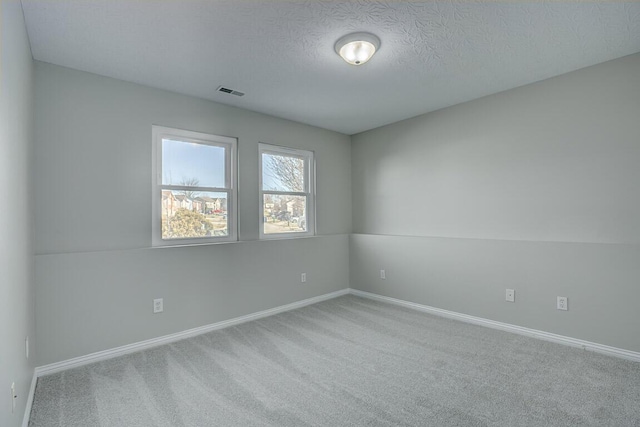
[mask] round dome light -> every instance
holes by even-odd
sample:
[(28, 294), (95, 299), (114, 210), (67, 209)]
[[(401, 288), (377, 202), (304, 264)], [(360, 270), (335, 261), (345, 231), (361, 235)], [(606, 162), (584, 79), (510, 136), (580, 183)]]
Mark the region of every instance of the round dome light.
[(379, 50), (380, 44), (379, 38), (372, 34), (359, 32), (361, 33), (353, 33), (340, 38), (335, 45), (335, 51), (348, 63), (352, 65), (361, 65), (370, 60), (377, 50)]

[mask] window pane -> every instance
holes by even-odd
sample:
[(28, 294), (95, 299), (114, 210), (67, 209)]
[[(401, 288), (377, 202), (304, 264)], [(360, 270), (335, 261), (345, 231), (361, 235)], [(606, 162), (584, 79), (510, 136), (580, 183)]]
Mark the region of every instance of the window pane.
[(263, 175), (262, 179), (263, 185), (263, 190), (272, 191), (305, 192), (305, 178), (304, 161), (302, 158), (289, 156), (262, 153), (262, 167)]
[(264, 234), (305, 232), (307, 229), (306, 196), (288, 195), (264, 194)]
[(162, 225), (162, 239), (173, 239), (218, 236), (228, 236), (229, 230), (229, 224), (227, 215), (228, 197), (227, 192), (205, 192), (183, 191), (162, 190), (162, 205), (161, 209)]
[(225, 148), (221, 147), (167, 139), (162, 139), (162, 185), (181, 185), (222, 188), (226, 188), (225, 169)]

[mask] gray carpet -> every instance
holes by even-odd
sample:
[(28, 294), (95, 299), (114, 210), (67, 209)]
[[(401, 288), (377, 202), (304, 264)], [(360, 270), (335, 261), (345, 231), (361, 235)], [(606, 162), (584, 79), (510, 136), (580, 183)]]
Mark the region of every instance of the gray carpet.
[(297, 426), (640, 426), (640, 364), (486, 328), (470, 325), (352, 296), (347, 296), (115, 359), (39, 378), (29, 426), (136, 426)]

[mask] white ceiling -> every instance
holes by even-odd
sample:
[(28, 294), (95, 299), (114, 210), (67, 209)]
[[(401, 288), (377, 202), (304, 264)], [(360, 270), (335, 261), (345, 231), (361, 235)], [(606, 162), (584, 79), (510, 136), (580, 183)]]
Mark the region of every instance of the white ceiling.
[[(640, 51), (640, 2), (604, 1), (407, 1), (201, 0), (22, 0), (34, 59), (202, 98), (351, 134)], [(375, 33), (382, 41), (380, 50), (370, 62), (360, 67), (349, 66), (334, 51), (334, 42), (342, 36), (355, 30)], [(220, 84), (247, 93), (241, 98), (215, 91)]]

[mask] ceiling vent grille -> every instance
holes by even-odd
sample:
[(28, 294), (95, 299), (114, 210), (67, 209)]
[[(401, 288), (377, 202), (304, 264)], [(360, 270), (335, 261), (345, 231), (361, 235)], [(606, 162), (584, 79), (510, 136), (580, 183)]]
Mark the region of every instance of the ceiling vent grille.
[(238, 96), (240, 97), (245, 95), (245, 93), (222, 86), (219, 86), (217, 89), (218, 92), (221, 92), (233, 95)]

